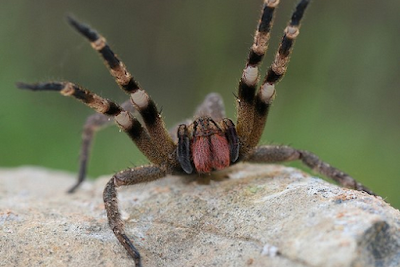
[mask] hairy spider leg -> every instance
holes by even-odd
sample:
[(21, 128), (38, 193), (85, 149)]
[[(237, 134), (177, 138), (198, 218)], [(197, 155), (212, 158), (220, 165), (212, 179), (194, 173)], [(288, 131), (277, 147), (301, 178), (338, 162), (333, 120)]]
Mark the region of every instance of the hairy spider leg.
[[(79, 166), (77, 182), (66, 192), (71, 193), (76, 191), (85, 179), (87, 172), (87, 168), (90, 155), (90, 151), (95, 134), (99, 130), (107, 127), (114, 124), (114, 120), (110, 120), (109, 116), (105, 115), (101, 113), (96, 113), (87, 117), (86, 121), (83, 127), (82, 136), (81, 150), (80, 151)], [(135, 110), (131, 104), (130, 99), (121, 104), (122, 109), (133, 113)]]
[(136, 267), (142, 267), (140, 254), (125, 233), (123, 220), (121, 219), (121, 215), (118, 206), (117, 187), (138, 184), (140, 183), (153, 181), (164, 177), (168, 172), (158, 166), (150, 165), (152, 166), (144, 166), (126, 170), (119, 172), (113, 176), (107, 184), (103, 193), (103, 198), (108, 219), (109, 225), (112, 230), (119, 241), (124, 247), (132, 258), (134, 259)]
[(273, 22), (274, 12), (279, 3), (279, 0), (265, 0), (263, 5), (261, 18), (257, 27), (254, 39), (253, 45), (251, 46), (246, 65), (244, 69), (238, 86), (237, 107), (237, 119), (236, 128), (241, 144), (240, 155), (245, 155), (253, 148), (250, 142), (252, 130), (255, 125), (254, 125), (255, 94), (259, 79), (259, 67), (267, 50), (270, 37), (270, 32)]
[(294, 42), (299, 33), (300, 23), (304, 13), (310, 1), (308, 0), (301, 0), (297, 5), (287, 26), (285, 29), (284, 34), (274, 60), (268, 70), (262, 84), (259, 89), (255, 99), (255, 108), (253, 126), (250, 137), (249, 144), (250, 147), (254, 147), (258, 144), (264, 129), (269, 110), (275, 96), (275, 84), (280, 81), (286, 72)]
[(99, 113), (95, 113), (88, 117), (87, 118), (85, 123), (83, 127), (81, 147), (79, 159), (79, 164), (78, 177), (76, 183), (66, 192), (71, 193), (75, 192), (78, 187), (82, 184), (86, 177), (90, 151), (94, 137), (95, 133), (102, 128), (110, 125), (114, 123), (109, 117), (103, 114)]
[(147, 132), (142, 126), (140, 122), (127, 111), (118, 105), (111, 101), (103, 98), (81, 87), (70, 82), (51, 82), (47, 83), (39, 83), (33, 84), (17, 83), (18, 88), (36, 91), (57, 91), (66, 96), (70, 96), (80, 101), (99, 113), (113, 117), (118, 126), (132, 139), (142, 153), (153, 163), (159, 165), (166, 163), (165, 160), (160, 158), (159, 153), (155, 147), (153, 141)]
[(314, 171), (327, 177), (332, 179), (342, 186), (348, 188), (366, 192), (371, 195), (376, 195), (372, 191), (363, 185), (347, 174), (325, 162), (321, 160), (315, 155), (310, 152), (304, 150), (300, 150), (287, 146), (272, 146), (268, 145), (266, 146), (262, 146), (256, 147), (246, 160), (247, 162), (266, 163), (281, 162), (299, 160)]
[(173, 141), (166, 128), (154, 101), (150, 97), (145, 90), (140, 87), (121, 60), (118, 58), (107, 43), (104, 37), (97, 33), (97, 31), (69, 16), (68, 19), (69, 23), (81, 34), (88, 39), (94, 49), (99, 52), (99, 53), (105, 61), (107, 67), (117, 83), (124, 91), (130, 95), (130, 98), (135, 108), (141, 115), (147, 129), (156, 148), (157, 148), (160, 159), (170, 159), (176, 148), (176, 146)]
[(106, 39), (102, 36), (95, 30), (91, 28), (87, 25), (79, 22), (74, 18), (68, 15), (67, 19), (71, 26), (75, 29), (81, 34), (90, 42), (92, 47), (101, 55), (105, 62), (111, 74), (114, 78), (117, 84), (128, 94), (136, 92), (140, 88), (138, 83), (133, 77), (127, 70), (123, 62), (121, 62), (111, 49), (109, 45), (107, 44)]
[[(87, 171), (87, 167), (90, 154), (90, 150), (95, 133), (100, 130), (113, 124), (113, 121), (109, 120), (109, 117), (99, 112), (88, 117), (84, 125), (82, 135), (82, 142), (80, 154), (80, 160), (77, 182), (68, 191), (68, 193), (73, 193), (85, 179)], [(179, 125), (183, 124), (190, 125), (193, 121), (193, 117), (196, 118), (205, 116), (209, 116), (218, 122), (225, 118), (225, 110), (222, 97), (217, 93), (210, 93), (205, 98), (201, 104), (197, 108), (192, 118), (180, 122), (170, 129), (169, 128), (169, 133), (176, 144), (178, 142), (178, 138), (177, 134)], [(120, 105), (123, 109), (133, 113), (135, 111), (130, 100), (128, 100)], [(235, 158), (235, 155), (231, 155), (231, 158)], [(188, 172), (190, 168), (185, 171)]]

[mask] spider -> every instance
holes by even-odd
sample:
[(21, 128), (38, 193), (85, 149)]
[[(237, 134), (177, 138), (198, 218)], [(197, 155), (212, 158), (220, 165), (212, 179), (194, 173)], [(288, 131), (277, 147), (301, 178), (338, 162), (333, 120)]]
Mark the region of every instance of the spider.
[[(18, 83), (16, 87), (37, 91), (57, 91), (63, 95), (72, 97), (82, 102), (99, 113), (89, 117), (84, 127), (79, 176), (78, 181), (70, 191), (74, 191), (84, 179), (88, 157), (88, 150), (95, 131), (108, 123), (107, 118), (112, 117), (116, 123), (133, 141), (140, 150), (150, 161), (150, 165), (127, 169), (116, 173), (109, 181), (104, 190), (103, 197), (109, 225), (116, 237), (133, 259), (136, 266), (142, 266), (140, 253), (126, 234), (118, 206), (117, 188), (156, 180), (164, 177), (168, 174), (206, 174), (226, 168), (241, 161), (265, 163), (300, 160), (313, 170), (334, 180), (342, 186), (375, 195), (372, 191), (345, 173), (320, 160), (316, 155), (304, 150), (300, 150), (287, 146), (277, 146), (269, 145), (257, 146), (264, 128), (271, 105), (275, 97), (275, 86), (285, 74), (295, 39), (298, 37), (301, 20), (310, 0), (299, 0), (286, 28), (276, 55), (259, 87), (259, 68), (267, 49), (275, 10), (280, 0), (265, 0), (262, 9), (262, 13), (238, 87), (237, 100), (237, 120), (235, 125), (233, 121), (225, 117), (222, 99), (217, 93), (210, 94), (198, 108), (192, 121), (186, 124), (178, 124), (172, 136), (167, 130), (156, 104), (128, 71), (123, 63), (113, 52), (103, 36), (93, 29), (68, 16), (69, 23), (81, 34), (88, 39), (94, 49), (99, 52), (115, 81), (129, 96), (131, 100), (120, 105), (93, 93), (71, 82), (49, 82), (32, 84)], [(144, 125), (131, 113), (134, 109), (141, 115)]]

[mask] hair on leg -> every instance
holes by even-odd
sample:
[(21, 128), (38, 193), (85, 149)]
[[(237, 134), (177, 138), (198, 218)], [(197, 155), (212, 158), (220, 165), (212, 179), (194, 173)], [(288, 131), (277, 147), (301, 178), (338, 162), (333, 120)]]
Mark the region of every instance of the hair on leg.
[(112, 177), (106, 186), (103, 193), (103, 197), (109, 225), (120, 243), (122, 244), (128, 253), (133, 258), (136, 267), (141, 267), (141, 258), (139, 252), (125, 233), (124, 224), (121, 218), (121, 215), (118, 206), (117, 187), (138, 184), (140, 183), (153, 181), (164, 177), (167, 173), (167, 171), (157, 166), (152, 165), (148, 166), (140, 167), (119, 172)]
[(252, 144), (249, 143), (251, 138), (251, 133), (254, 126), (253, 124), (254, 116), (254, 101), (256, 89), (259, 79), (259, 66), (261, 63), (267, 50), (270, 37), (270, 32), (272, 25), (274, 16), (274, 12), (279, 3), (279, 0), (265, 0), (264, 3), (261, 16), (255, 35), (253, 45), (251, 46), (246, 65), (243, 71), (238, 87), (237, 106), (237, 121), (236, 125), (237, 131), (241, 144), (241, 149), (240, 154), (244, 155), (252, 149)]
[(280, 162), (299, 160), (304, 164), (314, 171), (327, 177), (335, 181), (340, 185), (347, 188), (354, 189), (359, 191), (363, 191), (371, 195), (376, 195), (372, 191), (363, 185), (347, 174), (336, 168), (321, 160), (315, 155), (307, 151), (295, 149), (291, 147), (287, 146), (260, 146), (255, 149), (246, 159), (246, 161), (251, 162), (265, 163)]
[(98, 33), (98, 32), (87, 25), (79, 22), (70, 16), (68, 18), (68, 22), (91, 43), (92, 47), (99, 53), (106, 63), (106, 65), (117, 83), (126, 93), (130, 94), (131, 100), (135, 108), (141, 115), (147, 129), (153, 140), (154, 146), (157, 147), (158, 152), (167, 158), (173, 153), (176, 147), (166, 128), (154, 101), (150, 97), (145, 90), (141, 88), (127, 69), (123, 62), (120, 60), (107, 43), (105, 38)]
[(80, 101), (91, 108), (100, 113), (106, 115), (113, 117), (118, 126), (132, 139), (142, 153), (153, 163), (159, 165), (166, 163), (167, 159), (159, 152), (155, 146), (153, 141), (147, 131), (142, 126), (140, 122), (127, 111), (115, 103), (99, 96), (81, 87), (70, 82), (51, 82), (47, 83), (40, 83), (34, 84), (18, 83), (17, 86), (22, 89), (26, 89), (36, 91), (56, 91), (65, 96), (70, 96)]
[(276, 95), (275, 88), (275, 84), (279, 82), (286, 72), (294, 42), (299, 34), (300, 24), (302, 18), (310, 0), (301, 0), (297, 5), (286, 28), (274, 60), (269, 68), (262, 84), (259, 89), (254, 101), (255, 109), (252, 129), (248, 146), (253, 147), (257, 145), (264, 130), (270, 107)]
[[(110, 117), (100, 113), (96, 113), (91, 115), (87, 118), (85, 123), (83, 127), (82, 136), (82, 140), (79, 161), (79, 166), (77, 182), (66, 192), (71, 193), (76, 191), (86, 178), (87, 170), (88, 163), (90, 155), (90, 151), (95, 134), (100, 130), (114, 124), (114, 121), (110, 119)], [(132, 113), (135, 111), (129, 99), (121, 104), (122, 109)]]

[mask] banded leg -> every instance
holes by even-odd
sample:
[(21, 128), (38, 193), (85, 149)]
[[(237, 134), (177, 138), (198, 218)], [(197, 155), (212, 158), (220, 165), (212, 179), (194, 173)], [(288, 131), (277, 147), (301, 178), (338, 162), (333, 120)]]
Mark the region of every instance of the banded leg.
[[(80, 154), (79, 165), (78, 177), (77, 181), (68, 191), (68, 193), (72, 193), (82, 184), (86, 177), (87, 167), (89, 159), (90, 149), (96, 132), (113, 124), (113, 121), (107, 116), (100, 113), (96, 113), (88, 117), (84, 125), (82, 135), (82, 141)], [(121, 104), (121, 108), (129, 112), (134, 112), (134, 109), (132, 105), (129, 100)]]
[(157, 108), (155, 103), (146, 92), (146, 91), (142, 89), (129, 72), (123, 63), (115, 54), (107, 43), (106, 39), (88, 26), (79, 22), (71, 17), (68, 18), (69, 23), (80, 33), (89, 40), (92, 46), (103, 58), (111, 74), (117, 83), (126, 93), (130, 94), (131, 100), (136, 110), (138, 110), (142, 117), (147, 129), (151, 136), (155, 145), (160, 153), (166, 158), (170, 157), (175, 149), (175, 145), (166, 128)]
[(48, 83), (40, 83), (34, 84), (18, 83), (16, 87), (35, 91), (57, 91), (66, 96), (70, 96), (82, 102), (99, 113), (114, 117), (116, 123), (135, 143), (141, 152), (152, 162), (158, 165), (165, 163), (165, 160), (155, 148), (149, 135), (137, 119), (133, 117), (130, 113), (122, 108), (118, 105), (93, 93), (70, 82), (52, 82)]
[(249, 53), (248, 59), (238, 86), (237, 121), (236, 127), (237, 129), (238, 135), (241, 141), (241, 154), (247, 154), (252, 147), (249, 143), (249, 139), (251, 139), (251, 132), (253, 127), (254, 107), (254, 100), (257, 84), (258, 86), (259, 74), (259, 67), (266, 52), (270, 36), (270, 32), (273, 22), (274, 12), (280, 0), (265, 0), (263, 7), (262, 15), (255, 34), (254, 41)]
[(327, 177), (332, 179), (342, 186), (347, 188), (354, 189), (359, 191), (363, 191), (371, 195), (375, 195), (372, 191), (363, 185), (347, 174), (332, 166), (327, 163), (322, 161), (315, 155), (307, 151), (303, 150), (299, 150), (292, 148), (288, 146), (260, 146), (255, 149), (249, 156), (246, 160), (250, 162), (266, 163), (281, 162), (299, 160), (314, 171)]
[(269, 68), (262, 84), (256, 96), (255, 101), (254, 126), (251, 133), (251, 139), (249, 143), (251, 147), (256, 146), (260, 139), (264, 129), (270, 106), (274, 100), (275, 94), (275, 84), (281, 80), (287, 69), (294, 42), (299, 33), (300, 23), (306, 9), (310, 0), (301, 0), (297, 5), (287, 26), (277, 53), (273, 62)]
[(156, 180), (165, 176), (167, 172), (164, 170), (156, 166), (147, 166), (145, 167), (140, 167), (133, 169), (129, 169), (115, 174), (107, 184), (103, 193), (103, 199), (105, 204), (105, 208), (107, 213), (108, 221), (110, 227), (119, 241), (124, 247), (132, 258), (134, 259), (136, 267), (141, 267), (141, 259), (140, 254), (125, 233), (124, 226), (118, 206), (117, 187), (137, 184)]

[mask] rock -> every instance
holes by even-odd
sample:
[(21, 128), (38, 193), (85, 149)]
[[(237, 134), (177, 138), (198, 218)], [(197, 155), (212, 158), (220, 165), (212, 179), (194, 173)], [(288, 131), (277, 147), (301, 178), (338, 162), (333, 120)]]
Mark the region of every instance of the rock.
[[(262, 165), (240, 164), (211, 176), (217, 181), (191, 176), (180, 177), (170, 176), (155, 182), (126, 188), (120, 191), (120, 204), (126, 224), (126, 231), (141, 253), (144, 266), (313, 266), (400, 266), (400, 212), (379, 198), (360, 192), (341, 188), (292, 168), (275, 165)], [(102, 190), (111, 175), (87, 183), (76, 193), (70, 196), (64, 192), (74, 183), (75, 175), (31, 167), (23, 167), (16, 169), (0, 169), (0, 266), (133, 266), (133, 262), (108, 227), (102, 199)]]

